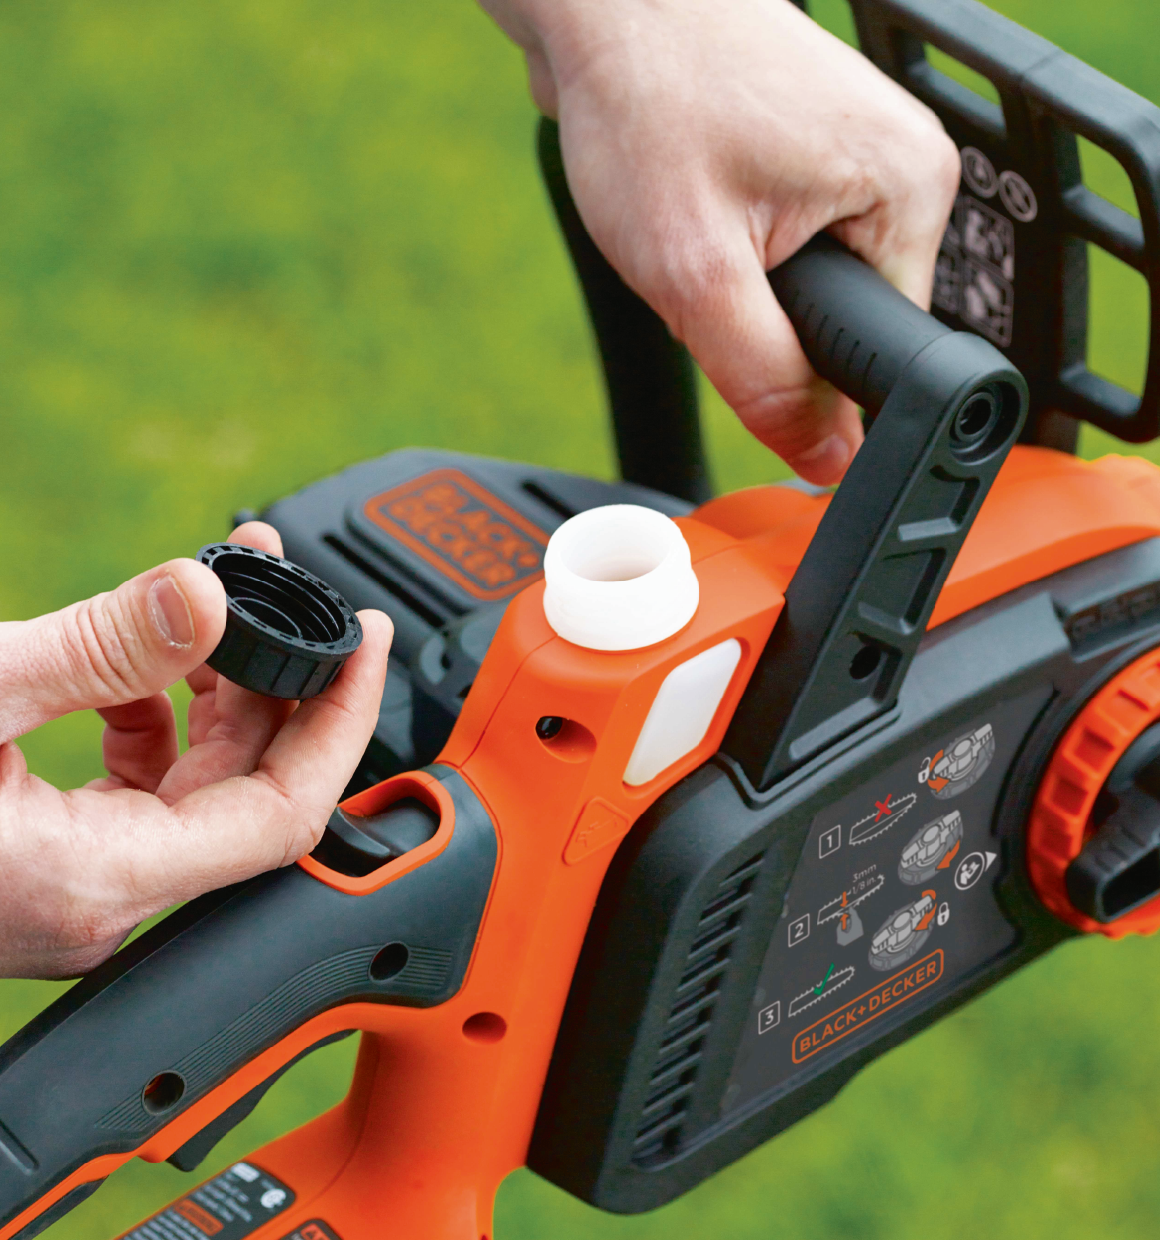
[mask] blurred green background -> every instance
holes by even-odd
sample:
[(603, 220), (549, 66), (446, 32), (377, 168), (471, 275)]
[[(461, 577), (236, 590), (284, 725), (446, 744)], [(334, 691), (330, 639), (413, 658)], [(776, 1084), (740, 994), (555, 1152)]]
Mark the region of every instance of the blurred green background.
[[(533, 119), (519, 55), (469, 0), (344, 0), (204, 0), (194, 7), (121, 0), (38, 4), (0, 4), (0, 532), (0, 620), (56, 608), (223, 534), (235, 508), (260, 505), (358, 459), (417, 443), (515, 457), (610, 477), (612, 465), (596, 372), (576, 290), (537, 181), (531, 150)], [(979, 1237), (1153, 1237), (1160, 1218), (1160, 1052), (1160, 943), (1073, 943), (874, 1064), (828, 1107), (673, 1205), (646, 1217), (615, 1218), (592, 1211), (524, 1171), (510, 1177), (498, 1199), (498, 1240), (537, 1237)], [(134, 1162), (47, 1234), (54, 1240), (102, 1240), (115, 1235), (219, 1167), (340, 1099), (354, 1048), (340, 1045), (296, 1067), (194, 1176)], [(1160, 101), (1154, 0), (1004, 0), (997, 7), (1155, 101)], [(1092, 363), (1111, 377), (1138, 386), (1147, 313), (1140, 283), (1108, 259), (1094, 265)], [(37, 773), (69, 785), (99, 773), (99, 721), (82, 715), (50, 725), (22, 742)], [(785, 474), (713, 398), (706, 412), (717, 484), (728, 489)], [(57, 984), (0, 982), (0, 1035), (12, 1033), (62, 989)], [(1090, 183), (1123, 202), (1119, 170), (1088, 151)], [(825, 0), (819, 18), (848, 34), (842, 0)], [(1117, 449), (1105, 436), (1086, 436), (1087, 454)]]

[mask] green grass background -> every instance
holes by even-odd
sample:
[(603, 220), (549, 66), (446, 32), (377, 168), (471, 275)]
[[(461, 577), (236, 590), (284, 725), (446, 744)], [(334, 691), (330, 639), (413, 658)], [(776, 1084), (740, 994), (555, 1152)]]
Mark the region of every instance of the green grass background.
[[(415, 443), (495, 454), (608, 476), (613, 468), (590, 346), (576, 291), (536, 178), (531, 149), (533, 119), (519, 56), (469, 0), (207, 1), (191, 6), (124, 0), (22, 4), (0, 4), (0, 619), (20, 618), (58, 607), (225, 533), (231, 511), (266, 502), (356, 460)], [(593, 1211), (524, 1171), (511, 1176), (498, 1198), (498, 1240), (586, 1237), (1004, 1237), (1155, 1236), (1160, 1209), (1160, 1052), (1160, 943), (1073, 943), (874, 1064), (831, 1105), (671, 1206), (648, 1216), (616, 1219)], [(194, 1176), (135, 1162), (49, 1233), (51, 1240), (110, 1238), (214, 1170), (341, 1098), (354, 1048), (340, 1045), (295, 1068)], [(1004, 0), (996, 6), (1157, 102), (1160, 98), (1153, 0)], [(1138, 279), (1100, 258), (1093, 274), (1093, 364), (1110, 376), (1138, 385), (1148, 311)], [(55, 722), (24, 741), (34, 771), (68, 785), (99, 773), (98, 721), (83, 715)], [(727, 489), (784, 474), (712, 398), (706, 413), (717, 483)], [(0, 982), (0, 1036), (11, 1033), (61, 990), (60, 985)], [(1091, 183), (1116, 200), (1125, 192), (1115, 166), (1087, 152)], [(825, 0), (821, 19), (849, 32), (839, 0)], [(1117, 448), (1106, 436), (1088, 435), (1088, 454)]]

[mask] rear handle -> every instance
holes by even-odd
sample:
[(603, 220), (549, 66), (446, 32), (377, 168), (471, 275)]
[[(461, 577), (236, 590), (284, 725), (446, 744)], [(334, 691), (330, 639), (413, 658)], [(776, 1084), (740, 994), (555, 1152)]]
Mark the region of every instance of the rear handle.
[[(349, 894), (293, 865), (192, 901), (93, 971), (0, 1048), (0, 1155), (0, 1228), (43, 1204), (25, 1223), (36, 1229), (82, 1201), (109, 1165), (137, 1151), (221, 1085), (242, 1073), (241, 1086), (218, 1112), (201, 1115), (203, 1136), (183, 1142), (178, 1159), (186, 1166), (249, 1112), (277, 1073), (316, 1043), (301, 1047), (287, 1041), (302, 1025), (330, 1009), (363, 1002), (428, 1008), (445, 1002), (461, 987), (494, 873), (498, 846), (490, 818), (461, 776), (445, 768), (431, 767), (455, 806), (454, 830), (444, 851), (365, 895)], [(285, 1043), (285, 1058), (257, 1077), (246, 1069), (257, 1056)], [(71, 1178), (80, 1180), (61, 1197), (60, 1186)]]

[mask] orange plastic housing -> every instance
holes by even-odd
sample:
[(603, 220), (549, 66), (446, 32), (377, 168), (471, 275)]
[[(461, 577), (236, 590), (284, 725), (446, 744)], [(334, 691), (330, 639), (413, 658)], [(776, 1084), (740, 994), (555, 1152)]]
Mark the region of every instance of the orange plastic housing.
[[(419, 1240), (491, 1240), (494, 1190), (508, 1173), (523, 1164), (561, 1014), (593, 905), (616, 846), (648, 805), (714, 753), (781, 607), (785, 588), (829, 501), (783, 487), (760, 487), (720, 498), (680, 521), (700, 583), (700, 609), (683, 631), (650, 648), (614, 654), (581, 649), (556, 636), (543, 617), (541, 581), (513, 598), (440, 762), (459, 770), (490, 812), (500, 841), (497, 868), (476, 950), (460, 993), (434, 1009), (353, 1003), (326, 1012), (268, 1050), (134, 1152), (146, 1160), (164, 1159), (219, 1113), (308, 1045), (333, 1032), (354, 1027), (365, 1031), (351, 1092), (340, 1106), (259, 1151), (252, 1160), (293, 1187), (295, 1205), (253, 1234), (254, 1240), (280, 1240), (308, 1219), (322, 1219), (344, 1240), (396, 1235)], [(998, 478), (943, 589), (932, 624), (940, 624), (1010, 590), (1112, 549), (1160, 534), (1160, 470), (1140, 460), (1112, 456), (1090, 464), (1042, 448), (1015, 448)], [(629, 788), (622, 777), (648, 710), (665, 676), (679, 663), (730, 637), (741, 642), (742, 658), (703, 742), (648, 784)], [(440, 796), (426, 776), (410, 774), (366, 791), (352, 807), (368, 814), (400, 795)], [(105, 1175), (133, 1155), (115, 1155), (90, 1162), (0, 1233), (3, 1240), (75, 1185)], [(362, 880), (344, 880), (308, 859), (299, 864), (316, 877), (349, 891), (389, 882), (427, 857), (410, 854)], [(544, 715), (569, 720), (551, 741), (538, 739), (535, 724)], [(446, 819), (427, 849), (437, 851), (451, 826)], [(1160, 679), (1157, 673), (1155, 704), (1141, 708), (1160, 715)], [(1080, 796), (1069, 813), (1085, 814)]]
[(1153, 649), (1114, 677), (1085, 705), (1059, 743), (1042, 782), (1029, 822), (1026, 841), (1028, 874), (1042, 901), (1056, 916), (1082, 930), (1119, 938), (1131, 933), (1150, 934), (1160, 928), (1160, 897), (1108, 924), (1100, 923), (1073, 908), (1065, 889), (1065, 870), (1092, 834), (1091, 816), (1097, 795), (1120, 758), (1143, 731), (1160, 719), (1160, 649)]
[[(1141, 458), (1111, 455), (1089, 462), (1043, 448), (1016, 445), (1003, 466), (947, 578), (929, 625), (930, 629), (1022, 585), (1160, 532), (1160, 469)], [(789, 580), (829, 503), (829, 495), (813, 497), (787, 487), (749, 488), (715, 499), (697, 511), (697, 518), (748, 542), (771, 565), (776, 565)]]

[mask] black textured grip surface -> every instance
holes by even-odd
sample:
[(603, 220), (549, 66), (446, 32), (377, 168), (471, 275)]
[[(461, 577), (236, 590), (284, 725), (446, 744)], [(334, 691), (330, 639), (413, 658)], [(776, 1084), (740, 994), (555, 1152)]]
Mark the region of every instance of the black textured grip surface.
[[(259, 1054), (313, 1016), (342, 1002), (371, 1001), (426, 1007), (442, 1002), (458, 990), (468, 964), (494, 871), (497, 844), (490, 818), (462, 779), (444, 768), (431, 767), (456, 804), (456, 830), (443, 853), (365, 897), (347, 895), (290, 866), (202, 898), (184, 907), (91, 973), (0, 1049), (0, 1156), (0, 1213), (0, 1226), (27, 1208), (64, 1177), (101, 1154), (131, 1151)], [(387, 944), (406, 961), (402, 969), (376, 981), (371, 961)], [(169, 1091), (147, 1097), (148, 1084), (164, 1075)]]
[(821, 233), (790, 259), (769, 274), (770, 285), (791, 322), (814, 369), (872, 414), (878, 413), (906, 365), (936, 339), (950, 334), (951, 330), (927, 314), (836, 241)]

